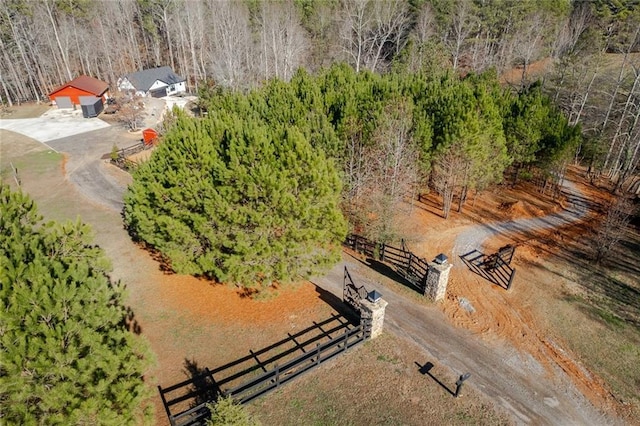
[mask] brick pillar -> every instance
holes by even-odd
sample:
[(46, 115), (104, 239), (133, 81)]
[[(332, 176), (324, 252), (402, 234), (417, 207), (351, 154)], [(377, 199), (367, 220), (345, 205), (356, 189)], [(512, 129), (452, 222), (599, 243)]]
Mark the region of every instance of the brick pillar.
[(362, 299), (360, 303), (361, 308), (360, 311), (360, 320), (363, 327), (368, 338), (374, 338), (378, 336), (382, 333), (385, 309), (388, 303), (384, 300), (380, 298), (376, 302), (372, 302), (368, 299)]
[(446, 292), (446, 288), (448, 283), (449, 273), (453, 265), (446, 262), (446, 259), (444, 263), (434, 262), (429, 263), (429, 272), (427, 278), (424, 295), (434, 302), (444, 299)]

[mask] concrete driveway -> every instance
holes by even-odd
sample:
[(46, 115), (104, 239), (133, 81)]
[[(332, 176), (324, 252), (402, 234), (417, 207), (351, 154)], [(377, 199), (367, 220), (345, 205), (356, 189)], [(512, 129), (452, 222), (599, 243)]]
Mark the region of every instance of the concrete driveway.
[(109, 127), (109, 124), (97, 118), (85, 119), (80, 110), (61, 110), (54, 108), (37, 118), (17, 119), (4, 119), (0, 120), (0, 129), (4, 129), (25, 135), (42, 143), (53, 149), (48, 142), (59, 139), (103, 128)]
[(52, 108), (41, 116), (36, 118), (0, 120), (0, 128), (21, 134), (38, 141), (53, 151), (66, 154), (64, 169), (66, 178), (75, 185), (80, 192), (93, 202), (119, 212), (123, 206), (122, 198), (127, 185), (131, 180), (130, 175), (110, 164), (108, 159), (113, 145), (122, 148), (135, 144), (142, 135), (128, 133), (122, 126), (112, 125), (98, 118), (83, 118), (81, 110), (63, 110)]

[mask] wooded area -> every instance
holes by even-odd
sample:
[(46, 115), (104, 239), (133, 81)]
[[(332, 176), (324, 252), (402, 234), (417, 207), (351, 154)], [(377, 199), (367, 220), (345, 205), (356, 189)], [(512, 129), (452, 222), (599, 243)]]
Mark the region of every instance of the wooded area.
[(155, 155), (134, 172), (134, 182), (125, 198), (124, 219), (131, 234), (161, 252), (175, 272), (212, 276), (222, 282), (233, 282), (249, 286), (306, 277), (330, 264), (345, 235), (343, 212), (352, 228), (381, 243), (398, 240), (398, 223), (406, 216), (402, 201), (433, 186), (442, 196), (444, 215), (448, 216), (455, 194), (460, 212), (469, 191), (480, 192), (502, 180), (508, 167), (521, 168), (535, 166), (546, 173), (549, 180), (561, 180), (567, 163), (572, 160), (579, 138), (578, 131), (535, 84), (515, 96), (500, 86), (494, 71), (460, 78), (451, 72), (416, 74), (403, 71), (382, 74), (355, 70), (346, 64), (335, 65), (313, 77), (301, 68), (288, 83), (277, 79), (245, 94), (235, 90), (201, 89), (201, 107), (208, 111), (207, 117), (191, 118), (178, 111)]
[(463, 74), (495, 69), (499, 75), (518, 66), (521, 77), (518, 89), (532, 83), (531, 65), (544, 58), (547, 65), (542, 72), (536, 68), (535, 78), (541, 78), (542, 88), (569, 117), (570, 124), (581, 124), (585, 139), (574, 156), (591, 164), (594, 171), (603, 171), (620, 185), (626, 184), (640, 157), (640, 53), (640, 8), (636, 0), (555, 1), (481, 0), (294, 0), (275, 1), (245, 0), (230, 1), (136, 0), (93, 1), (87, 0), (0, 0), (0, 85), (0, 100), (9, 105), (30, 100), (45, 101), (47, 92), (79, 74), (88, 74), (114, 84), (125, 73), (166, 64), (188, 79), (190, 90), (195, 92), (206, 82), (233, 88), (253, 88), (274, 77), (288, 81), (300, 66), (314, 73), (335, 62), (346, 61), (356, 69), (384, 73), (399, 67), (412, 71), (446, 69)]

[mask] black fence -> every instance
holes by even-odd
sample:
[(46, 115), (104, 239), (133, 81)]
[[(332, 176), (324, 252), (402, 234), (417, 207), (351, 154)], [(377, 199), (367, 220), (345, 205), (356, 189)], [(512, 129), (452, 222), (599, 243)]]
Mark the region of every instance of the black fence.
[(283, 384), (295, 378), (339, 354), (342, 353), (365, 340), (365, 333), (361, 325), (359, 325), (353, 328), (344, 330), (344, 333), (333, 339), (324, 343), (318, 345), (313, 351), (307, 352), (281, 365), (276, 365), (271, 369), (252, 380), (239, 386), (235, 387), (224, 392), (225, 395), (230, 396), (241, 403), (245, 403), (278, 388)]
[(508, 245), (500, 248), (497, 252), (487, 255), (477, 250), (474, 250), (461, 256), (464, 263), (473, 271), (487, 280), (507, 290), (511, 288), (516, 274), (516, 270), (510, 266), (512, 260), (515, 252), (515, 246)]
[(397, 247), (387, 244), (374, 242), (364, 237), (354, 234), (350, 234), (345, 241), (345, 245), (353, 250), (362, 254), (369, 258), (391, 265), (396, 273), (405, 279), (410, 285), (415, 290), (422, 294), (425, 293), (429, 268), (428, 262), (424, 259), (414, 254), (407, 249), (403, 240), (402, 247)]
[(367, 297), (368, 293), (367, 289), (363, 286), (357, 286), (352, 279), (348, 271), (346, 265), (344, 269), (343, 288), (343, 302), (354, 310), (359, 317), (361, 310), (361, 300)]
[(330, 318), (305, 329), (258, 351), (250, 351), (249, 355), (211, 370), (206, 368), (184, 381), (166, 388), (157, 386), (167, 415), (172, 426), (203, 425), (210, 414), (206, 404), (215, 402), (220, 396), (228, 396), (241, 403), (246, 403), (275, 389), (339, 354), (359, 344), (367, 338), (362, 325), (355, 325), (348, 318), (335, 314)]
[(187, 426), (204, 425), (206, 420), (210, 417), (210, 412), (207, 406), (208, 403), (216, 400), (222, 394), (215, 381), (211, 372), (206, 367), (203, 372), (194, 376), (189, 379), (166, 388), (158, 387), (160, 396), (171, 426)]

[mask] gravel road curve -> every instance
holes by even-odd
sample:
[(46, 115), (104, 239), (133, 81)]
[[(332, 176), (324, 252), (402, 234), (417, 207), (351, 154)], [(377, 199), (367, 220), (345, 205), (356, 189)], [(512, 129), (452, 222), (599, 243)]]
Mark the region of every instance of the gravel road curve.
[(561, 212), (542, 217), (530, 218), (526, 218), (503, 222), (474, 226), (467, 228), (457, 236), (453, 250), (454, 260), (465, 254), (475, 250), (482, 252), (482, 245), (487, 239), (499, 235), (503, 236), (509, 234), (523, 234), (534, 231), (542, 231), (565, 225), (582, 218), (586, 215), (589, 209), (589, 202), (580, 192), (573, 182), (565, 180), (563, 187), (563, 192), (566, 197), (568, 206)]
[[(134, 141), (122, 139), (122, 129), (111, 126), (88, 132), (50, 141), (47, 144), (58, 151), (67, 155), (67, 161), (65, 166), (67, 177), (78, 189), (82, 194), (92, 201), (119, 212), (123, 210), (123, 195), (126, 188), (121, 181), (127, 178), (126, 173), (109, 164), (108, 157), (114, 144), (120, 147), (134, 145)], [(118, 173), (123, 176), (122, 180), (115, 179)], [(107, 161), (102, 157), (107, 156)]]

